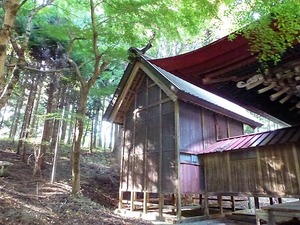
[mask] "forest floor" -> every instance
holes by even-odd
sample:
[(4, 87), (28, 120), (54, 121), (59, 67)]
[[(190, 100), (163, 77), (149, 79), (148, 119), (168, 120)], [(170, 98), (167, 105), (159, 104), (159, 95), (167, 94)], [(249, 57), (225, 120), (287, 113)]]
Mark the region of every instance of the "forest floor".
[[(21, 156), (15, 153), (13, 145), (6, 141), (0, 141), (0, 161), (7, 161), (13, 164), (9, 168), (9, 174), (5, 177), (0, 177), (0, 224), (11, 225), (23, 224), (27, 225), (40, 224), (42, 225), (53, 224), (61, 225), (91, 224), (135, 224), (148, 225), (153, 223), (139, 219), (125, 218), (113, 213), (117, 206), (119, 182), (118, 172), (109, 152), (96, 152), (91, 154), (83, 152), (81, 159), (81, 193), (76, 196), (70, 195), (71, 187), (70, 185), (71, 169), (68, 150), (64, 149), (64, 154), (60, 155), (57, 165), (57, 178), (54, 184), (49, 183), (52, 169), (50, 157), (46, 160), (46, 167), (44, 168), (42, 176), (37, 178), (32, 176), (34, 162), (28, 154), (26, 164), (20, 161)], [(189, 223), (192, 224), (221, 224), (219, 225), (243, 224), (224, 219), (219, 220), (214, 220), (202, 221), (198, 223)]]

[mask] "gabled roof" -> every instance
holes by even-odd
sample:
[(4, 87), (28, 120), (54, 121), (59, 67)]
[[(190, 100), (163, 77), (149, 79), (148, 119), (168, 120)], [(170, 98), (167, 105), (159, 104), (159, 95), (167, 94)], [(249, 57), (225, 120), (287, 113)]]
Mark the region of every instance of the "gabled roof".
[(200, 154), (204, 154), (211, 153), (229, 151), (240, 150), (258, 147), (266, 146), (283, 144), (290, 143), (295, 143), (300, 142), (300, 125), (295, 127), (289, 127), (276, 130), (259, 133), (252, 134), (239, 136), (225, 139), (219, 141), (211, 145), (202, 151)]
[[(267, 73), (261, 76), (265, 80), (258, 80), (253, 77), (259, 73), (259, 70), (262, 66), (255, 55), (251, 54), (249, 45), (247, 39), (241, 36), (237, 36), (237, 38), (231, 41), (226, 37), (194, 51), (172, 57), (159, 59), (152, 59), (150, 62), (187, 81), (210, 92), (227, 99), (241, 106), (271, 119), (275, 118), (291, 125), (296, 125), (300, 124), (299, 116), (300, 112), (300, 44), (296, 43), (293, 47), (289, 48), (282, 57), (282, 61), (275, 65), (271, 64)], [(242, 81), (242, 85), (236, 85)]]
[(123, 122), (116, 118), (119, 110), (124, 108), (121, 104), (126, 104), (126, 100), (132, 91), (128, 92), (129, 88), (125, 86), (134, 80), (134, 76), (141, 70), (143, 71), (166, 92), (173, 101), (177, 99), (195, 104), (235, 119), (253, 127), (261, 126), (262, 124), (257, 121), (252, 115), (243, 108), (220, 97), (194, 85), (182, 79), (177, 77), (172, 74), (149, 62), (144, 56), (140, 56), (136, 62), (128, 66), (115, 94), (113, 99), (103, 117), (106, 120), (121, 124)]

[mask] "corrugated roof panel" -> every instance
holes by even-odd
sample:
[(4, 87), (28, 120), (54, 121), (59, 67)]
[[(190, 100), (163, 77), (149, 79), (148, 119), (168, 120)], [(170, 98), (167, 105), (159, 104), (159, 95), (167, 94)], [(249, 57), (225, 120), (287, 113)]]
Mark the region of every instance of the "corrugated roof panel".
[(258, 139), (252, 143), (250, 147), (255, 147), (259, 145), (269, 134), (268, 132), (266, 133), (262, 133)]
[(288, 142), (291, 138), (296, 132), (297, 131), (297, 127), (293, 127), (293, 128), (286, 130), (285, 135), (280, 139), (279, 144)]
[(247, 148), (251, 146), (261, 135), (262, 134), (252, 134), (248, 135), (251, 137), (247, 142), (246, 144), (245, 142), (244, 148)]
[(278, 131), (276, 129), (275, 131), (271, 132), (273, 131), (269, 131), (269, 135), (260, 143), (259, 142), (258, 146), (262, 146), (266, 145), (277, 135)]
[(247, 136), (243, 139), (245, 140), (243, 140), (234, 148), (236, 149), (245, 148), (245, 144), (252, 138), (254, 137), (252, 136)]
[(281, 139), (287, 132), (287, 130), (283, 129), (284, 130), (279, 130), (278, 132), (274, 137), (269, 143), (269, 145), (275, 144), (279, 143)]
[(236, 147), (238, 146), (247, 138), (244, 136), (239, 137), (241, 138), (231, 140), (234, 142), (229, 146), (229, 150), (234, 149), (238, 148)]
[(203, 150), (202, 154), (227, 151), (257, 147), (288, 143), (296, 142), (300, 142), (300, 126), (295, 127), (289, 127), (277, 130), (264, 132), (262, 133), (252, 134), (234, 137), (222, 140), (209, 146), (209, 147)]

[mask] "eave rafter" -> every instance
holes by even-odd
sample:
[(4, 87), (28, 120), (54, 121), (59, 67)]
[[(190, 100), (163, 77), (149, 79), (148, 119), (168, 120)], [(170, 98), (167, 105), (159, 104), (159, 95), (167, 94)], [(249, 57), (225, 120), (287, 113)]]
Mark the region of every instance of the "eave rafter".
[(294, 107), (291, 107), (290, 110), (295, 110), (300, 109), (300, 59), (287, 63), (275, 68), (265, 72), (265, 74), (257, 74), (243, 81), (237, 82), (237, 88), (246, 88), (247, 91), (255, 87), (260, 87), (257, 91), (258, 94), (262, 94), (272, 90), (276, 93), (271, 93), (269, 98), (272, 102), (278, 100), (282, 104), (292, 100), (297, 102), (294, 102)]

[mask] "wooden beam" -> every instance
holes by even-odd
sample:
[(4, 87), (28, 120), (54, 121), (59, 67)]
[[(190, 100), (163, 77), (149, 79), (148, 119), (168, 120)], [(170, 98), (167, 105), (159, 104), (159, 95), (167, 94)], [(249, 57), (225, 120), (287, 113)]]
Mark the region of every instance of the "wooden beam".
[(270, 98), (271, 101), (274, 101), (289, 90), (290, 90), (290, 87), (286, 87), (276, 93), (271, 95)]
[(282, 105), (283, 104), (288, 101), (292, 96), (293, 98), (293, 95), (291, 94), (289, 94), (287, 95), (279, 101)]
[(264, 80), (265, 79), (261, 79), (253, 83), (246, 86), (246, 90), (249, 90), (262, 84), (263, 84)]
[(261, 94), (270, 90), (274, 88), (275, 86), (276, 88), (276, 82), (272, 82), (270, 85), (257, 91), (259, 95), (260, 94)]

